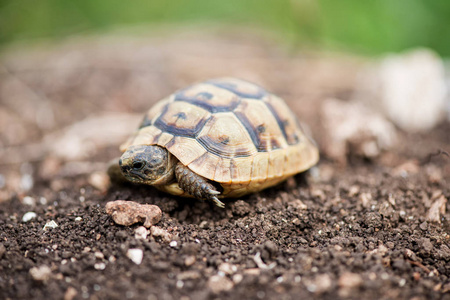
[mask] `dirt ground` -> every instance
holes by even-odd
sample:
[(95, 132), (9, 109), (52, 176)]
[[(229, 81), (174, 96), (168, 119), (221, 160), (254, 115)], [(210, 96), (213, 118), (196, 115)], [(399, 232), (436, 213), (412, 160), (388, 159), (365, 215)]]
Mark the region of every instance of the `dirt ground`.
[[(169, 34), (165, 37), (117, 38), (99, 38), (66, 41), (50, 48), (13, 49), (3, 53), (0, 77), (0, 299), (7, 299), (334, 299), (450, 299), (450, 238), (449, 234), (450, 162), (450, 123), (445, 120), (432, 130), (424, 133), (408, 133), (397, 128), (398, 144), (370, 158), (362, 156), (351, 148), (339, 158), (327, 154), (330, 144), (321, 107), (326, 99), (337, 98), (346, 103), (355, 98), (360, 73), (368, 59), (333, 54), (304, 53), (281, 48), (271, 39), (250, 38), (244, 34), (219, 32), (214, 35), (197, 33)], [(227, 200), (225, 210), (206, 203), (169, 196), (150, 187), (127, 185), (109, 185), (105, 172), (108, 162), (119, 155), (118, 146), (137, 125), (145, 111), (155, 102), (176, 90), (197, 81), (225, 75), (230, 75), (256, 82), (285, 99), (302, 121), (308, 124), (321, 150), (321, 162), (310, 173), (299, 175), (277, 186), (241, 199)], [(141, 224), (126, 227), (117, 225), (105, 212), (105, 203), (119, 199), (154, 204), (163, 210), (162, 220), (157, 224), (162, 233), (141, 238), (134, 232)], [(138, 264), (129, 259), (130, 248), (143, 250), (143, 261)], [(57, 224), (56, 228), (43, 228), (51, 220)]]

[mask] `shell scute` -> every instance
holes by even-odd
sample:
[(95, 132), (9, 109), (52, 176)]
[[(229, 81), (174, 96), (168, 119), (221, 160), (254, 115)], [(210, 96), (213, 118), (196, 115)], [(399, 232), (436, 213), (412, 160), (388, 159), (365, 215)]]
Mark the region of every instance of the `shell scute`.
[(213, 85), (207, 84), (198, 84), (187, 88), (175, 94), (175, 98), (174, 98), (176, 102), (185, 102), (193, 104), (206, 110), (213, 113), (221, 112), (225, 112), (233, 110), (239, 103), (241, 99), (235, 94), (225, 89), (220, 88)]
[(170, 143), (171, 144), (166, 144), (166, 148), (172, 153), (178, 153), (179, 159), (184, 165), (188, 165), (192, 162), (206, 153), (206, 149), (199, 144), (195, 139), (180, 136), (176, 136)]
[(287, 147), (287, 143), (278, 124), (277, 120), (273, 115), (265, 103), (261, 101), (249, 100), (243, 100), (237, 108), (236, 107), (235, 113), (243, 125), (249, 133), (258, 151), (263, 151), (264, 152)]
[(216, 155), (213, 154), (209, 152), (205, 152), (205, 153), (198, 157), (193, 161), (189, 164), (187, 166), (196, 173), (199, 174), (204, 177), (214, 180), (217, 169), (220, 169), (222, 159)]
[(253, 155), (257, 151), (253, 142), (248, 133), (233, 113), (220, 113), (213, 116), (204, 127), (197, 137), (198, 141), (210, 152), (222, 157), (233, 158), (231, 157), (249, 156)]
[(249, 156), (251, 157), (240, 157), (232, 158), (230, 164), (230, 171), (231, 180), (233, 184), (237, 184), (243, 182), (249, 182), (251, 179), (252, 173), (253, 157)]
[(210, 84), (215, 86), (229, 91), (240, 97), (245, 98), (258, 99), (262, 99), (269, 94), (262, 88), (252, 83), (242, 80), (234, 78), (218, 78), (220, 79), (215, 79), (207, 81)]
[(211, 115), (208, 111), (192, 104), (181, 102), (171, 102), (163, 108), (163, 111), (154, 124), (155, 126), (163, 131), (182, 136), (193, 137), (202, 129), (204, 125), (209, 119)]
[(155, 119), (162, 113), (164, 109), (171, 100), (172, 96), (157, 102), (153, 106), (145, 115), (139, 127), (140, 128), (146, 127), (152, 125)]
[(268, 107), (271, 111), (273, 115), (276, 119), (281, 130), (288, 144), (292, 145), (296, 144), (300, 142), (300, 134), (301, 130), (296, 117), (286, 104), (281, 98), (271, 95), (266, 101)]
[(231, 183), (231, 159), (224, 157), (220, 157), (219, 159), (219, 163), (216, 168), (215, 171), (214, 176), (212, 180), (222, 183)]

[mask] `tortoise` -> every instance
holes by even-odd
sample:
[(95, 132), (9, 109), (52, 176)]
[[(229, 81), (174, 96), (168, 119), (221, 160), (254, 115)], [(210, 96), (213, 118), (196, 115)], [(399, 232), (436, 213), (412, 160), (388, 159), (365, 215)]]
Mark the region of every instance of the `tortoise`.
[(147, 184), (174, 195), (213, 201), (218, 207), (225, 207), (219, 199), (230, 197), (239, 197), (278, 184), (294, 174), (307, 170), (318, 162), (319, 154), (316, 144), (302, 129), (298, 120), (283, 100), (255, 84), (235, 78), (219, 78), (198, 83), (181, 90), (158, 102), (147, 112), (137, 131), (121, 147), (123, 154), (119, 161), (120, 168), (125, 178), (134, 183)]

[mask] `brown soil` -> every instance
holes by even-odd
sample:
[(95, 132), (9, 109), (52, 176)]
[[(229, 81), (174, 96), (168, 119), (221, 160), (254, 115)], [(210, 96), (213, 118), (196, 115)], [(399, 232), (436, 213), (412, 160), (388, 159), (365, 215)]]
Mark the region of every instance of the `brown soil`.
[[(103, 112), (142, 113), (153, 103), (178, 88), (202, 79), (224, 75), (233, 75), (258, 82), (286, 99), (295, 112), (309, 125), (321, 148), (327, 143), (319, 115), (320, 105), (329, 96), (349, 101), (355, 88), (362, 59), (299, 54), (290, 55), (267, 42), (236, 35), (219, 38), (206, 35), (187, 34), (163, 39), (112, 41), (72, 42), (54, 48), (4, 54), (0, 81), (0, 148), (0, 273), (0, 299), (7, 299), (236, 299), (299, 299), (309, 297), (319, 299), (450, 299), (450, 247), (448, 203), (440, 206), (435, 221), (429, 214), (438, 200), (450, 198), (450, 158), (446, 155), (450, 150), (450, 123), (443, 123), (430, 132), (413, 134), (399, 131), (401, 144), (370, 161), (348, 152), (347, 164), (333, 160), (323, 153), (319, 166), (307, 175), (299, 175), (278, 186), (241, 199), (227, 201), (225, 210), (197, 201), (172, 197), (149, 187), (116, 184), (102, 192), (103, 183), (93, 184), (92, 173), (102, 175), (109, 160), (119, 155), (118, 143), (93, 143), (88, 153), (75, 153), (73, 158), (55, 155), (47, 144), (56, 142), (50, 135), (89, 116), (94, 117)], [(157, 226), (171, 234), (170, 242), (151, 235), (145, 239), (136, 239), (134, 230), (142, 224), (125, 227), (116, 225), (105, 212), (105, 203), (117, 199), (156, 204), (163, 210), (163, 217)], [(134, 248), (143, 250), (143, 261), (138, 266), (127, 257), (127, 251)], [(23, 214), (32, 211), (38, 216), (27, 222), (22, 221)], [(52, 219), (59, 227), (43, 231), (43, 226)]]

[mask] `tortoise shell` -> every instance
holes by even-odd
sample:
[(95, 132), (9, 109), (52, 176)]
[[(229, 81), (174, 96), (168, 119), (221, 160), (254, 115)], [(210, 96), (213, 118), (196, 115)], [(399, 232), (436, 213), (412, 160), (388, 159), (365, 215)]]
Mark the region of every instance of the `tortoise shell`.
[[(317, 163), (319, 157), (318, 150), (313, 140), (305, 134), (294, 114), (282, 99), (266, 91), (257, 85), (236, 78), (222, 78), (205, 81), (185, 88), (156, 103), (146, 114), (137, 132), (120, 148), (124, 152), (129, 146), (140, 145), (158, 145), (165, 148), (183, 164), (197, 174), (220, 184), (223, 189), (221, 197), (236, 197), (274, 185), (297, 173), (304, 171)], [(159, 189), (182, 196), (183, 191), (172, 186), (163, 186)]]

